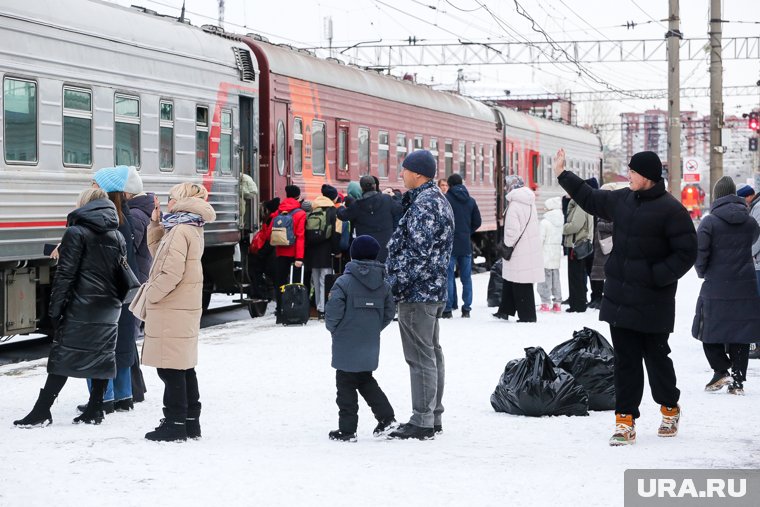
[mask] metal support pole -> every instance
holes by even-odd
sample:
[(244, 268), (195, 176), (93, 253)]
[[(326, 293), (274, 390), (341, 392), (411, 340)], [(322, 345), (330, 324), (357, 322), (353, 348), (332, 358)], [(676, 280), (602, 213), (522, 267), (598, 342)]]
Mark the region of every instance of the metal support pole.
[(681, 152), (680, 148), (681, 140), (680, 95), (680, 42), (682, 35), (679, 29), (679, 0), (669, 0), (669, 29), (666, 34), (668, 63), (668, 150), (667, 154), (669, 187), (670, 193), (680, 200), (682, 167), (681, 166)]
[(723, 151), (721, 131), (723, 123), (722, 78), (722, 45), (721, 0), (710, 0), (710, 7), (710, 117), (710, 179), (708, 192), (712, 190), (715, 184), (723, 175)]

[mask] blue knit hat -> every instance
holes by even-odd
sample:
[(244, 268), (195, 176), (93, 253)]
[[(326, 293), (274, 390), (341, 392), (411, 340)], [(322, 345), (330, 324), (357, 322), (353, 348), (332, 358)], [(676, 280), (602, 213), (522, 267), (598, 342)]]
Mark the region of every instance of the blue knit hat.
[(403, 168), (422, 175), (431, 179), (435, 177), (437, 172), (435, 159), (429, 150), (417, 150), (409, 154), (402, 163)]
[(350, 248), (350, 255), (353, 260), (376, 260), (378, 254), (380, 250), (380, 246), (377, 240), (371, 236), (367, 235), (361, 235), (354, 239)]
[(96, 172), (93, 178), (100, 188), (106, 192), (123, 192), (129, 176), (129, 168), (126, 166), (121, 165), (121, 166), (102, 168)]
[(750, 185), (746, 184), (743, 184), (738, 187), (736, 192), (737, 196), (744, 198), (751, 196), (755, 194), (755, 192), (754, 188)]

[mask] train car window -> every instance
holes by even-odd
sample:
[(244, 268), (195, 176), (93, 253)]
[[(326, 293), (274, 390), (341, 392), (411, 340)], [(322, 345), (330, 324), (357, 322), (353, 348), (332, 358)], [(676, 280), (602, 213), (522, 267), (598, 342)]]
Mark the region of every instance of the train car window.
[(480, 145), (480, 182), (484, 182), (485, 176), (485, 149), (483, 145)]
[(445, 140), (445, 146), (444, 148), (445, 152), (444, 156), (445, 158), (444, 162), (445, 174), (445, 178), (451, 175), (453, 171), (453, 144), (452, 140)]
[(84, 166), (88, 167), (92, 165), (92, 92), (87, 89), (63, 87), (63, 163), (67, 166)]
[(388, 177), (389, 173), (388, 169), (389, 151), (389, 133), (384, 131), (379, 131), (378, 136), (378, 177)]
[(406, 135), (400, 132), (397, 136), (397, 172), (397, 177), (401, 180), (401, 173), (403, 169), (402, 164), (406, 156), (407, 152), (406, 139)]
[(38, 158), (37, 135), (37, 84), (32, 81), (10, 78), (5, 78), (3, 85), (3, 104), (4, 152), (6, 163), (36, 163)]
[(414, 151), (420, 150), (423, 149), (423, 136), (415, 136), (414, 139)]
[(534, 154), (530, 156), (531, 172), (531, 179), (534, 184), (541, 184), (540, 178), (539, 163), (539, 156)]
[[(472, 173), (471, 176), (471, 180), (474, 182), (476, 179), (477, 170), (476, 155), (476, 147), (475, 143), (472, 143), (470, 153), (471, 157), (470, 158), (470, 165)], [(466, 179), (464, 174), (462, 179)]]
[(115, 123), (114, 134), (114, 159), (116, 165), (127, 165), (140, 166), (140, 102), (138, 97), (116, 94), (114, 100), (114, 119)]
[(276, 165), (278, 172), (281, 176), (285, 174), (285, 162), (286, 138), (284, 122), (280, 119), (277, 124), (276, 135)]
[(196, 106), (196, 171), (200, 173), (207, 173), (209, 168), (209, 115), (208, 107), (202, 106)]
[(159, 169), (163, 171), (172, 171), (174, 167), (174, 123), (173, 102), (162, 100), (159, 104)]
[(231, 110), (222, 109), (221, 114), (221, 130), (219, 150), (220, 160), (220, 169), (222, 174), (231, 174), (232, 170), (232, 160), (233, 156), (232, 143), (233, 126)]
[(493, 184), (494, 178), (494, 167), (495, 163), (494, 156), (494, 148), (491, 146), (489, 146), (489, 182)]
[(301, 118), (294, 118), (293, 138), (294, 142), (293, 167), (294, 174), (302, 174), (303, 160), (303, 123)]
[(362, 127), (358, 129), (358, 167), (360, 176), (369, 174), (370, 170), (370, 132), (368, 128)]
[(348, 159), (348, 126), (340, 126), (338, 132), (338, 167), (339, 171), (345, 172), (349, 172)]
[(312, 175), (325, 175), (325, 122), (314, 121), (312, 124)]
[(459, 174), (461, 174), (464, 180), (466, 176), (466, 146), (465, 142), (459, 142)]

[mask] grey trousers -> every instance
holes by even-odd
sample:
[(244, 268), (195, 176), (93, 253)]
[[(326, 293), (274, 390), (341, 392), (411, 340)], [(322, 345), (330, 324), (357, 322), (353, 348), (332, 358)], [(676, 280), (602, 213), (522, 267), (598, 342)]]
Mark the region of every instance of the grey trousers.
[(444, 410), (441, 402), (444, 389), (445, 372), (444, 359), (439, 340), (439, 325), (438, 320), (445, 306), (445, 302), (427, 303), (411, 303), (399, 302), (398, 307), (398, 320), (405, 359), (410, 369), (411, 391), (413, 414), (408, 423), (421, 427), (431, 428), (435, 425), (441, 425), (441, 416)]
[(560, 269), (544, 269), (545, 277), (545, 281), (538, 284), (537, 288), (542, 304), (550, 304), (553, 297), (553, 302), (557, 303), (561, 303), (562, 299), (561, 290), (560, 273)]
[(325, 298), (325, 276), (333, 272), (332, 268), (312, 268), (311, 273), (311, 284), (314, 290), (315, 301), (318, 312), (324, 312)]

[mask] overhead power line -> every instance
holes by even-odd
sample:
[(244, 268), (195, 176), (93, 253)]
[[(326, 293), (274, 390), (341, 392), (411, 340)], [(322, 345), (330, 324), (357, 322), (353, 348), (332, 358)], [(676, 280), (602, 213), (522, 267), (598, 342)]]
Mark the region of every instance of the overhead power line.
[[(618, 101), (626, 99), (614, 91), (588, 91), (557, 93), (501, 95), (478, 96), (472, 97), (481, 100), (490, 101), (509, 100), (536, 101), (564, 99), (575, 102)], [(724, 96), (756, 96), (759, 88), (755, 85), (748, 86), (730, 86), (724, 87)], [(682, 87), (680, 95), (683, 98), (705, 97), (709, 96), (709, 87)], [(663, 99), (667, 97), (667, 89), (632, 89), (626, 91), (638, 95), (644, 95), (652, 99)]]

